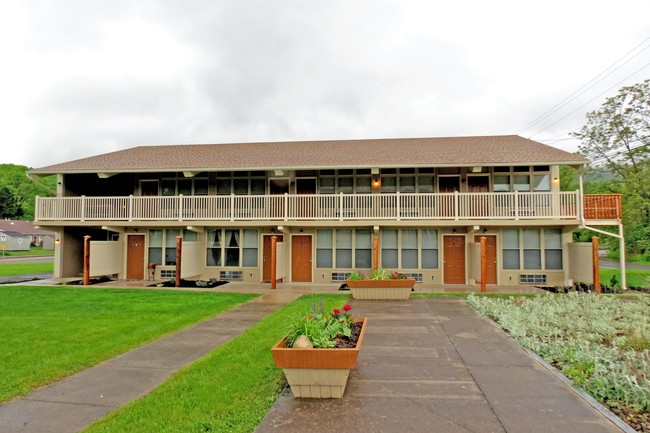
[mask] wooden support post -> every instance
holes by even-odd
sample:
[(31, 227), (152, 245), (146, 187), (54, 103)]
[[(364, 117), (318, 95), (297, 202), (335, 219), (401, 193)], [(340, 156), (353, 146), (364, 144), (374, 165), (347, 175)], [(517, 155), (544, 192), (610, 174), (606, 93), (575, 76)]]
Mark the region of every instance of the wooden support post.
[(182, 255), (182, 236), (176, 236), (176, 266), (175, 287), (180, 287), (181, 283), (181, 275), (182, 265), (181, 261)]
[(480, 244), (481, 266), (481, 292), (487, 292), (487, 256), (486, 249), (487, 251), (486, 241), (486, 237), (481, 235), (480, 240)]
[(377, 270), (379, 267), (379, 237), (374, 235), (373, 240), (373, 270)]
[(90, 242), (91, 236), (87, 235), (83, 237), (84, 239), (84, 244), (83, 279), (83, 285), (87, 287), (90, 283)]
[(276, 266), (277, 268), (277, 250), (276, 252), (277, 246), (277, 236), (272, 236), (271, 239), (271, 289), (276, 289), (277, 271)]
[(593, 284), (594, 292), (600, 294), (601, 292), (600, 278), (599, 261), (599, 237), (592, 237), (592, 250), (593, 272)]

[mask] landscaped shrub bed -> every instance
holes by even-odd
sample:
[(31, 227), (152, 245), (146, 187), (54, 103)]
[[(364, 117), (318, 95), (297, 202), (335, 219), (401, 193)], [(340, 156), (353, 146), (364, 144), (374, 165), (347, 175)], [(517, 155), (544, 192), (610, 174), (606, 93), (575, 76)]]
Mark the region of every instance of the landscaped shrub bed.
[(580, 387), (608, 406), (638, 431), (650, 432), (650, 297), (642, 296), (633, 299), (582, 293), (570, 293), (566, 295), (545, 295), (532, 298), (517, 298), (499, 299), (469, 295), (468, 304), (497, 322), (521, 345), (532, 350), (571, 379), (576, 387)]

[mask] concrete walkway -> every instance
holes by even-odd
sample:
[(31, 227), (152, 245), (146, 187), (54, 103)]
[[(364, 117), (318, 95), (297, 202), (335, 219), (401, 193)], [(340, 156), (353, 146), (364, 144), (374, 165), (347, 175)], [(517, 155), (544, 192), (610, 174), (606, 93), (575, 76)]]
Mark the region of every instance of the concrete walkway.
[(466, 433), (470, 432), (545, 433), (553, 432), (572, 433), (622, 432), (616, 425), (588, 404), (499, 330), (468, 307), (463, 299), (415, 298), (408, 301), (353, 301), (354, 316), (368, 316), (369, 322), (357, 367), (352, 371), (343, 399), (294, 399), (287, 389), (257, 429), (256, 433), (280, 432), (285, 433), (332, 431), (341, 432), (423, 432)]
[(178, 369), (204, 356), (218, 346), (230, 340), (275, 310), (298, 297), (294, 294), (273, 293), (265, 295), (190, 327), (130, 351), (124, 354), (37, 390), (26, 396), (0, 405), (0, 433), (71, 433), (79, 431), (111, 411), (148, 393), (168, 379)]

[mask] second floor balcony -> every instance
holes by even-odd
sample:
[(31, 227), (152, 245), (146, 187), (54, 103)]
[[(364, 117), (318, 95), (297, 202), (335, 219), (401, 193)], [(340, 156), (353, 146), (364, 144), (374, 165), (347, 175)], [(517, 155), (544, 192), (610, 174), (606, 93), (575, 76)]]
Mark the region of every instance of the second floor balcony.
[(580, 219), (582, 214), (591, 219), (620, 219), (620, 195), (585, 196), (584, 207), (580, 203), (578, 191), (567, 192), (546, 192), (428, 193), (408, 194), (404, 193), (384, 194), (317, 194), (180, 196), (67, 197), (37, 198), (35, 219), (40, 222), (51, 221), (87, 221), (110, 222), (152, 221), (313, 221), (448, 220), (509, 220)]

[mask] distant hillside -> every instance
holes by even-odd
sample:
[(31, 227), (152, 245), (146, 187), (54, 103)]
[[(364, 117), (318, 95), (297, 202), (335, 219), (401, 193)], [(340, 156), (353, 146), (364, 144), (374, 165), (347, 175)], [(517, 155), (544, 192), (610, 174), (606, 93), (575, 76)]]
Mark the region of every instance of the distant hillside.
[(37, 184), (27, 177), (26, 173), (30, 168), (21, 165), (9, 164), (0, 164), (0, 217), (32, 221), (34, 218), (35, 196), (52, 196), (56, 188), (56, 176), (48, 176), (38, 181), (46, 187)]

